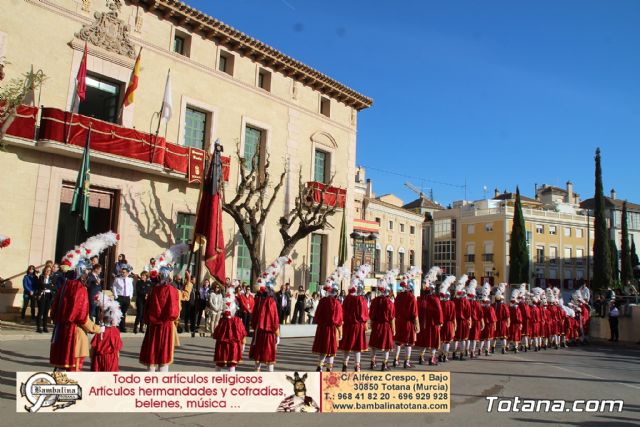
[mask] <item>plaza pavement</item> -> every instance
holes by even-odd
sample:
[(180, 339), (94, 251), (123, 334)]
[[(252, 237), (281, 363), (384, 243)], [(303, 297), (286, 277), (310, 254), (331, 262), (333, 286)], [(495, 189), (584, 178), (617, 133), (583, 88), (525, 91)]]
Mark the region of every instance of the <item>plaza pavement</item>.
[[(566, 349), (503, 355), (498, 354), (476, 360), (452, 361), (436, 368), (452, 372), (452, 410), (450, 414), (194, 414), (185, 413), (165, 414), (16, 414), (15, 409), (16, 371), (34, 371), (48, 368), (49, 336), (25, 331), (11, 330), (4, 327), (0, 331), (0, 411), (3, 426), (118, 426), (233, 426), (258, 425), (262, 427), (281, 426), (395, 426), (451, 425), (462, 426), (509, 426), (527, 423), (543, 426), (631, 426), (640, 423), (640, 346), (613, 346), (603, 343)], [(537, 399), (624, 399), (624, 412), (609, 414), (587, 413), (533, 414), (511, 413), (488, 413), (486, 396), (515, 397)], [(176, 349), (173, 371), (197, 371), (212, 370), (213, 341), (209, 338), (192, 337), (182, 334), (182, 346)], [(315, 370), (315, 358), (310, 351), (312, 338), (284, 338), (279, 346), (277, 370)], [(139, 371), (144, 369), (137, 361), (142, 335), (126, 334), (120, 364), (121, 371)], [(416, 365), (412, 371), (437, 370), (433, 367)], [(245, 363), (238, 371), (249, 371), (250, 365)], [(369, 356), (363, 358), (363, 367), (369, 364)], [(339, 358), (336, 364), (339, 370)]]

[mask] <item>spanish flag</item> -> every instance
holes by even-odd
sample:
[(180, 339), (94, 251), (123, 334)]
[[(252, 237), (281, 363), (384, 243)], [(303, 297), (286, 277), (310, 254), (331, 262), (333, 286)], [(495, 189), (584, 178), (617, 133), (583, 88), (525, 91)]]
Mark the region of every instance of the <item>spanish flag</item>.
[(134, 66), (129, 83), (126, 90), (124, 98), (123, 105), (125, 107), (133, 103), (134, 102), (135, 90), (137, 89), (138, 85), (140, 66), (140, 61), (142, 48), (141, 48), (138, 56), (135, 62)]

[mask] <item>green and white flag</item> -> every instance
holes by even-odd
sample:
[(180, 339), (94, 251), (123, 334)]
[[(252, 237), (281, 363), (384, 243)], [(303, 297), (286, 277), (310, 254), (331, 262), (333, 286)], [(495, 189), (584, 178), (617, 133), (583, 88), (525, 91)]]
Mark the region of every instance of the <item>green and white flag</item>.
[(77, 213), (81, 218), (84, 226), (84, 230), (88, 232), (89, 224), (89, 204), (90, 182), (90, 142), (91, 128), (89, 128), (83, 153), (81, 166), (77, 178), (71, 205), (71, 213)]

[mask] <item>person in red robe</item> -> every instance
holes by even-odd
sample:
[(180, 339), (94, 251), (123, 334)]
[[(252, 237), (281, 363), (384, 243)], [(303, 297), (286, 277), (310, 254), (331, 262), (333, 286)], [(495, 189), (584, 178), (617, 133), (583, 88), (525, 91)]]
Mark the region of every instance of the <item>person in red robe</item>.
[(497, 320), (496, 323), (496, 331), (495, 336), (491, 350), (492, 353), (495, 353), (495, 348), (497, 344), (498, 340), (500, 340), (502, 345), (502, 354), (506, 354), (507, 341), (510, 318), (509, 307), (504, 302), (504, 293), (506, 289), (506, 283), (500, 283), (495, 292), (495, 299), (494, 308)]
[(400, 292), (394, 301), (395, 315), (395, 328), (394, 341), (396, 345), (396, 352), (393, 364), (394, 368), (398, 366), (401, 349), (405, 347), (405, 359), (403, 365), (405, 369), (409, 369), (413, 367), (410, 361), (412, 348), (415, 344), (417, 334), (420, 330), (417, 302), (414, 293), (414, 279), (421, 271), (413, 266), (404, 276), (400, 283)]
[(463, 275), (459, 280), (456, 286), (454, 300), (456, 319), (456, 329), (454, 338), (453, 359), (455, 360), (458, 358), (457, 351), (460, 345), (460, 348), (459, 360), (465, 360), (465, 351), (471, 327), (472, 319), (471, 305), (466, 297), (465, 287), (469, 276)]
[(416, 339), (416, 346), (423, 348), (420, 355), (419, 363), (423, 365), (425, 352), (430, 350), (431, 356), (428, 362), (430, 366), (438, 365), (438, 361), (436, 353), (440, 347), (440, 332), (443, 322), (443, 312), (440, 299), (435, 291), (435, 281), (441, 270), (437, 267), (433, 267), (429, 272), (425, 281), (420, 295), (418, 299), (418, 314), (420, 325), (420, 329)]
[(439, 357), (439, 362), (447, 362), (449, 357), (450, 343), (454, 339), (456, 327), (456, 319), (455, 306), (454, 302), (450, 300), (450, 288), (455, 280), (455, 276), (447, 276), (441, 284), (439, 290), (439, 294), (443, 315), (443, 324), (440, 331), (440, 335), (442, 348)]
[(497, 318), (494, 307), (491, 304), (491, 300), (490, 296), (491, 292), (491, 286), (489, 283), (485, 283), (481, 291), (483, 327), (480, 336), (481, 343), (480, 352), (484, 352), (485, 356), (489, 355), (492, 340), (495, 338)]
[(119, 353), (123, 346), (120, 334), (119, 326), (122, 316), (120, 305), (109, 296), (101, 292), (95, 296), (95, 301), (98, 308), (97, 317), (104, 326), (104, 332), (94, 335), (91, 344), (91, 371), (100, 372), (119, 372)]
[(393, 337), (395, 333), (395, 310), (393, 302), (389, 298), (390, 289), (386, 279), (379, 279), (377, 286), (378, 295), (373, 299), (369, 310), (369, 314), (371, 321), (371, 332), (369, 341), (369, 345), (371, 353), (371, 370), (376, 369), (376, 352), (379, 350), (384, 353), (384, 361), (381, 367), (381, 371), (389, 371), (388, 363), (389, 353), (393, 347)]
[[(168, 372), (169, 366), (173, 361), (175, 345), (179, 345), (175, 323), (179, 317), (181, 308), (179, 291), (171, 283), (170, 268), (164, 265), (156, 277), (160, 283), (152, 287), (145, 306), (144, 321), (148, 326), (142, 344), (139, 357), (139, 362), (148, 367), (149, 372)], [(185, 280), (190, 281), (190, 274), (188, 270), (185, 274)]]
[(541, 288), (537, 287), (532, 289), (532, 294), (530, 306), (530, 314), (531, 334), (530, 338), (534, 351), (537, 352), (540, 350), (541, 336), (541, 320), (540, 299), (540, 295), (544, 292)]
[(338, 347), (338, 343), (342, 338), (343, 311), (341, 303), (337, 298), (338, 290), (338, 281), (333, 275), (327, 279), (323, 289), (325, 296), (321, 298), (315, 312), (314, 322), (317, 326), (311, 351), (319, 356), (317, 370), (320, 373), (325, 366), (325, 361), (327, 361), (326, 372), (332, 372), (334, 360)]
[(85, 358), (89, 356), (89, 342), (86, 333), (104, 333), (104, 328), (93, 323), (89, 318), (89, 305), (87, 288), (81, 281), (75, 279), (74, 271), (70, 271), (61, 288), (56, 294), (51, 308), (52, 318), (54, 322), (54, 329), (50, 349), (50, 362), (57, 370), (76, 371), (81, 371)]
[(520, 311), (518, 302), (519, 290), (514, 288), (511, 293), (510, 301), (509, 314), (509, 327), (508, 334), (509, 340), (513, 345), (514, 353), (518, 353), (518, 347), (521, 341), (522, 337), (522, 316)]
[(480, 339), (480, 335), (484, 325), (484, 318), (482, 308), (479, 300), (476, 299), (477, 280), (472, 279), (466, 288), (466, 295), (470, 304), (471, 318), (471, 328), (469, 334), (469, 338), (467, 342), (467, 346), (465, 352), (471, 358), (475, 358), (477, 345)]
[(342, 368), (343, 373), (348, 370), (348, 365), (351, 353), (355, 353), (355, 372), (361, 371), (361, 353), (368, 350), (366, 338), (367, 324), (369, 317), (369, 311), (365, 297), (363, 296), (364, 286), (364, 280), (370, 271), (370, 267), (366, 264), (361, 266), (358, 271), (353, 277), (342, 307), (344, 320), (342, 338), (339, 344), (339, 349), (344, 352), (344, 362)]
[(527, 297), (528, 293), (527, 289), (527, 285), (524, 283), (520, 285), (518, 295), (518, 301), (517, 299), (519, 309), (522, 319), (522, 337), (520, 347), (521, 351), (527, 352), (529, 349), (529, 340), (531, 333), (531, 316), (530, 305), (527, 301)]
[(218, 323), (213, 332), (213, 339), (215, 340), (214, 361), (217, 367), (217, 371), (227, 368), (231, 372), (235, 372), (236, 366), (241, 363), (247, 334), (242, 318), (236, 316), (237, 306), (234, 287), (230, 287), (226, 291), (225, 295), (223, 313)]

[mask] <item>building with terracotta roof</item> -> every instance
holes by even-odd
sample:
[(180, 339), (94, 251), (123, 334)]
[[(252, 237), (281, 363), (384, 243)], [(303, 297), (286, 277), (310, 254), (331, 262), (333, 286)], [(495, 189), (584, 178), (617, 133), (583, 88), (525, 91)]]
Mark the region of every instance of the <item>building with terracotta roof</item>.
[[(282, 242), (276, 225), (280, 217), (292, 208), (298, 188), (298, 175), (317, 192), (331, 181), (335, 193), (353, 195), (358, 113), (372, 105), (372, 99), (276, 49), (178, 0), (78, 0), (30, 1), (8, 2), (0, 19), (0, 56), (7, 59), (5, 82), (32, 68), (43, 71), (47, 79), (36, 95), (38, 106), (21, 108), (4, 141), (7, 150), (0, 152), (0, 169), (7, 173), (0, 182), (5, 208), (0, 211), (0, 230), (10, 235), (13, 245), (2, 253), (0, 275), (12, 285), (1, 291), (0, 312), (8, 305), (21, 301), (21, 278), (28, 264), (40, 266), (48, 259), (59, 260), (66, 251), (90, 235), (112, 229), (122, 236), (117, 246), (100, 259), (110, 269), (117, 254), (123, 252), (138, 273), (151, 258), (177, 242), (189, 242), (193, 232), (204, 154), (218, 138), (225, 147), (226, 198), (233, 195), (239, 178), (236, 149), (244, 159), (257, 155), (260, 168), (270, 155), (272, 176), (278, 176), (286, 168), (290, 171), (267, 219), (262, 254), (267, 264), (278, 255)], [(339, 249), (341, 212), (344, 208), (349, 229), (353, 224), (352, 196), (333, 198), (339, 209), (328, 227), (302, 240), (292, 252), (293, 263), (278, 280), (314, 287), (334, 269)], [(68, 210), (89, 126), (91, 131), (90, 229), (85, 234)], [(227, 276), (248, 281), (250, 269), (248, 251), (231, 217), (222, 215), (225, 240)], [(86, 44), (88, 52), (86, 100), (75, 104), (75, 81)], [(171, 118), (156, 131), (169, 69), (171, 77), (173, 105)], [(141, 65), (134, 103), (123, 108), (124, 93), (140, 50)], [(73, 106), (80, 114), (69, 114)]]

